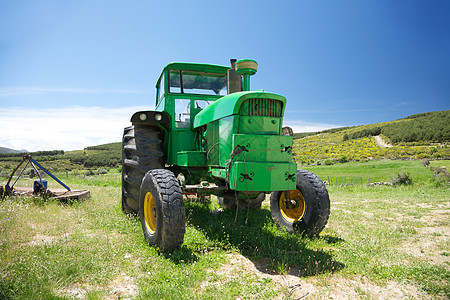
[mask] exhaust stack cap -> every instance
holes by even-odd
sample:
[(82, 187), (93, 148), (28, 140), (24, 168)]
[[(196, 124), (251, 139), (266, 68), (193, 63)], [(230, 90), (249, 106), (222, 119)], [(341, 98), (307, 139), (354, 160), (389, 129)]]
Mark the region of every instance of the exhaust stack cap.
[(236, 63), (236, 67), (238, 74), (243, 75), (254, 75), (257, 71), (257, 63), (255, 60), (247, 59), (241, 59), (243, 60), (238, 60)]
[(249, 59), (241, 59), (243, 60), (238, 60), (236, 63), (236, 70), (238, 74), (242, 76), (242, 90), (245, 91), (250, 91), (250, 76), (255, 74), (257, 71), (257, 62), (253, 60)]

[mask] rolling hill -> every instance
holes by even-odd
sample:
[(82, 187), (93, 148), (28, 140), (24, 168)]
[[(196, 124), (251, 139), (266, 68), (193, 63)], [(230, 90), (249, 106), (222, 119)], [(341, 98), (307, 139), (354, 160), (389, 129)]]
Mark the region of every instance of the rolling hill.
[(28, 151), (23, 149), (21, 150), (16, 150), (4, 147), (0, 147), (0, 153), (21, 153), (28, 152)]
[(301, 164), (332, 164), (337, 162), (356, 161), (376, 159), (421, 159), (425, 158), (436, 159), (450, 157), (450, 110), (445, 111), (432, 112), (414, 115), (394, 121), (360, 126), (337, 128), (314, 133), (295, 133), (293, 150), (295, 154), (294, 160)]

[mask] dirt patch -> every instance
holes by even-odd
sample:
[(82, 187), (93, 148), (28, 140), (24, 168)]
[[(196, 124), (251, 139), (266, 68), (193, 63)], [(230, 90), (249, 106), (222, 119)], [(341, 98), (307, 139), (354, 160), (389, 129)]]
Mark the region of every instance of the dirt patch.
[(350, 278), (344, 278), (337, 276), (320, 279), (314, 278), (310, 280), (313, 283), (317, 282), (322, 288), (315, 293), (310, 295), (309, 299), (436, 299), (435, 297), (427, 294), (419, 290), (415, 285), (403, 284), (393, 281), (386, 282), (386, 285), (376, 285), (363, 276), (361, 276)]
[(67, 238), (70, 234), (65, 234), (61, 236), (51, 236), (43, 234), (38, 233), (32, 237), (32, 240), (28, 242), (22, 243), (22, 245), (27, 246), (38, 246), (51, 244), (60, 240), (63, 239)]
[(139, 291), (138, 286), (133, 277), (127, 276), (123, 273), (121, 276), (113, 281), (105, 287), (99, 287), (77, 283), (71, 285), (63, 289), (59, 290), (58, 294), (63, 297), (67, 297), (73, 299), (88, 299), (88, 293), (92, 291), (96, 291), (100, 290), (107, 291), (107, 296), (103, 297), (103, 299), (121, 299), (125, 300), (129, 299), (133, 299), (137, 296)]
[(450, 245), (450, 229), (448, 225), (449, 211), (447, 210), (432, 210), (418, 220), (425, 226), (421, 227), (417, 227), (417, 237), (412, 241), (403, 244), (403, 245), (398, 249), (420, 259), (435, 265), (438, 265), (450, 270), (450, 258), (448, 255), (448, 245)]
[(112, 282), (109, 286), (109, 295), (108, 299), (133, 299), (137, 296), (138, 292), (138, 286), (135, 282), (134, 278), (129, 276), (125, 276), (125, 274), (122, 274), (122, 277)]
[[(244, 256), (237, 253), (227, 253), (227, 263), (218, 270), (213, 272), (229, 281), (238, 274), (242, 275), (244, 273), (254, 275), (260, 279), (266, 279), (276, 284), (275, 285), (280, 287), (280, 294), (274, 299), (286, 299), (289, 295), (293, 299), (304, 297), (316, 291), (316, 289), (313, 285), (309, 284), (302, 280), (297, 276), (289, 274), (284, 275), (274, 274), (268, 270), (269, 265), (263, 261), (253, 262)], [(221, 284), (217, 282), (204, 282), (201, 287), (202, 289), (211, 284)]]
[(375, 143), (378, 147), (383, 148), (388, 148), (394, 146), (388, 143), (379, 135), (376, 136), (373, 136), (375, 141)]
[(47, 244), (50, 244), (58, 238), (54, 236), (49, 236), (41, 234), (37, 234), (33, 236), (31, 241), (23, 244), (23, 245), (30, 246), (35, 246)]
[[(318, 277), (302, 278), (298, 276), (298, 270), (291, 269), (289, 273), (285, 275), (275, 274), (268, 269), (269, 265), (261, 261), (254, 262), (247, 258), (237, 253), (227, 253), (228, 262), (215, 272), (219, 275), (228, 278), (232, 278), (237, 274), (241, 274), (245, 273), (254, 275), (261, 279), (268, 279), (280, 287), (280, 294), (274, 299), (357, 299), (364, 298), (387, 299), (401, 299), (405, 298), (422, 299), (432, 299), (433, 297), (419, 290), (416, 286), (407, 284), (401, 284), (394, 281), (390, 281), (385, 285), (377, 285), (370, 281), (365, 277), (361, 276), (350, 278), (343, 278), (336, 274), (331, 277)], [(202, 289), (211, 284), (221, 284), (217, 282), (204, 282)]]

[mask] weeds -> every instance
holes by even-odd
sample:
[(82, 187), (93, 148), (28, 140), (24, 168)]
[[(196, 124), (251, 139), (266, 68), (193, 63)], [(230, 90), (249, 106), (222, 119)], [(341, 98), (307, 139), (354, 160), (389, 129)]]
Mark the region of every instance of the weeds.
[(392, 179), (392, 184), (395, 185), (411, 185), (413, 182), (411, 176), (408, 172), (404, 173), (397, 173), (397, 176)]

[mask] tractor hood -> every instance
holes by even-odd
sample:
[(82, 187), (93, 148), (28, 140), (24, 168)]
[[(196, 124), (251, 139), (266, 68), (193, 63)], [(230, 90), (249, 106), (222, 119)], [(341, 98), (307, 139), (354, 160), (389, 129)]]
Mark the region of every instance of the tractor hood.
[(196, 128), (203, 126), (210, 122), (232, 115), (238, 115), (240, 110), (241, 104), (245, 101), (249, 99), (271, 99), (280, 101), (283, 103), (282, 108), (282, 115), (284, 115), (284, 111), (286, 102), (286, 98), (280, 95), (266, 92), (256, 91), (252, 91), (248, 92), (238, 92), (230, 94), (219, 99), (204, 109), (196, 115), (193, 126)]

